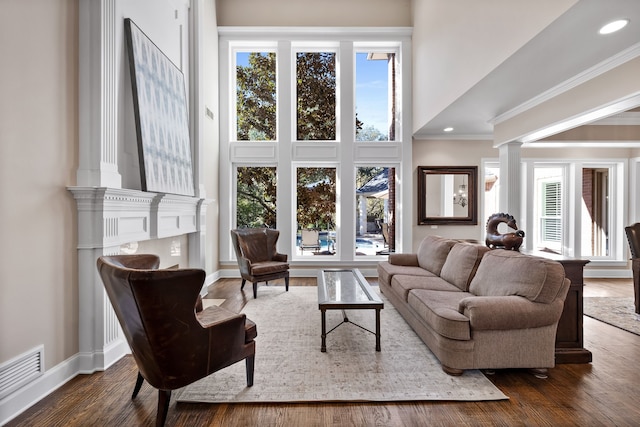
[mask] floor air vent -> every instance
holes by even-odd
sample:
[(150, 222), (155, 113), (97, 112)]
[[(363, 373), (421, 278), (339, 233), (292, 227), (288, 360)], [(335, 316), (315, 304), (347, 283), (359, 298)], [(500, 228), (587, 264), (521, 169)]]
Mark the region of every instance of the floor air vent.
[(0, 400), (44, 373), (44, 347), (40, 346), (9, 361), (0, 366)]

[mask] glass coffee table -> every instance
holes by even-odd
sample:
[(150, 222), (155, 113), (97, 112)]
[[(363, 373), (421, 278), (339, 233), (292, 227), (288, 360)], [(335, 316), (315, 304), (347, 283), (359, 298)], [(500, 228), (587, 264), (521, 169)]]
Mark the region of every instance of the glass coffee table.
[[(318, 272), (318, 302), (321, 313), (322, 329), (322, 336), (321, 352), (326, 352), (326, 336), (331, 332), (344, 323), (350, 323), (376, 336), (376, 351), (381, 351), (380, 338), (380, 311), (384, 308), (384, 304), (380, 298), (369, 285), (358, 269), (325, 269)], [(376, 313), (376, 332), (371, 331), (348, 320), (345, 309), (374, 309)], [(343, 314), (343, 321), (329, 331), (326, 331), (326, 310), (341, 310)]]

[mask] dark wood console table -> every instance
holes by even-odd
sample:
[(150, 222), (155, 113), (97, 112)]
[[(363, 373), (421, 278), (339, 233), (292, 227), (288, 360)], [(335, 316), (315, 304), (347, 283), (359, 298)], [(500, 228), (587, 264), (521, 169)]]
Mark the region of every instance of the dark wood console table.
[(555, 362), (559, 364), (578, 363), (590, 363), (592, 359), (592, 353), (584, 348), (583, 339), (583, 268), (590, 261), (546, 252), (521, 250), (521, 252), (530, 255), (551, 259), (560, 262), (565, 270), (565, 276), (572, 282), (565, 301), (563, 312), (558, 325), (556, 340)]

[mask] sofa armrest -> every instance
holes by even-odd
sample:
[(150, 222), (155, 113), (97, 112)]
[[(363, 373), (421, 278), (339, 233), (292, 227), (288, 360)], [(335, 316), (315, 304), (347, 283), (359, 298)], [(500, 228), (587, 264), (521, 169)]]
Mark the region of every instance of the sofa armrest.
[(469, 318), (471, 330), (502, 330), (534, 328), (552, 325), (559, 321), (563, 306), (563, 301), (557, 300), (550, 304), (532, 302), (526, 298), (518, 296), (476, 296), (463, 298), (459, 303), (459, 312)]
[(417, 254), (390, 254), (388, 258), (388, 262), (393, 265), (408, 266), (419, 266), (418, 261)]

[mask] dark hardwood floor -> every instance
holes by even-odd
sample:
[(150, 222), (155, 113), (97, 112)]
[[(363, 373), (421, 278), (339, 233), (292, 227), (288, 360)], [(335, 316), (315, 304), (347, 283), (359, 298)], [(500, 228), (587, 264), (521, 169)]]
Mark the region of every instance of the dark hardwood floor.
[[(497, 402), (443, 402), (324, 404), (177, 404), (172, 399), (166, 426), (426, 426), (640, 426), (640, 406), (637, 399), (640, 394), (640, 337), (585, 316), (584, 323), (585, 347), (593, 352), (593, 364), (558, 365), (551, 370), (547, 379), (538, 379), (525, 370), (500, 370), (488, 377), (511, 399)], [(135, 401), (130, 398), (137, 372), (133, 359), (129, 355), (104, 372), (78, 376), (10, 422), (7, 426), (152, 426), (155, 422), (157, 392), (145, 384)], [(210, 287), (209, 298), (225, 298), (223, 306), (238, 311), (252, 295), (251, 286), (246, 286), (243, 294), (239, 290), (239, 280), (223, 279)], [(632, 280), (587, 280), (584, 290), (585, 296), (632, 296)], [(292, 286), (315, 285), (315, 279), (291, 279)]]

